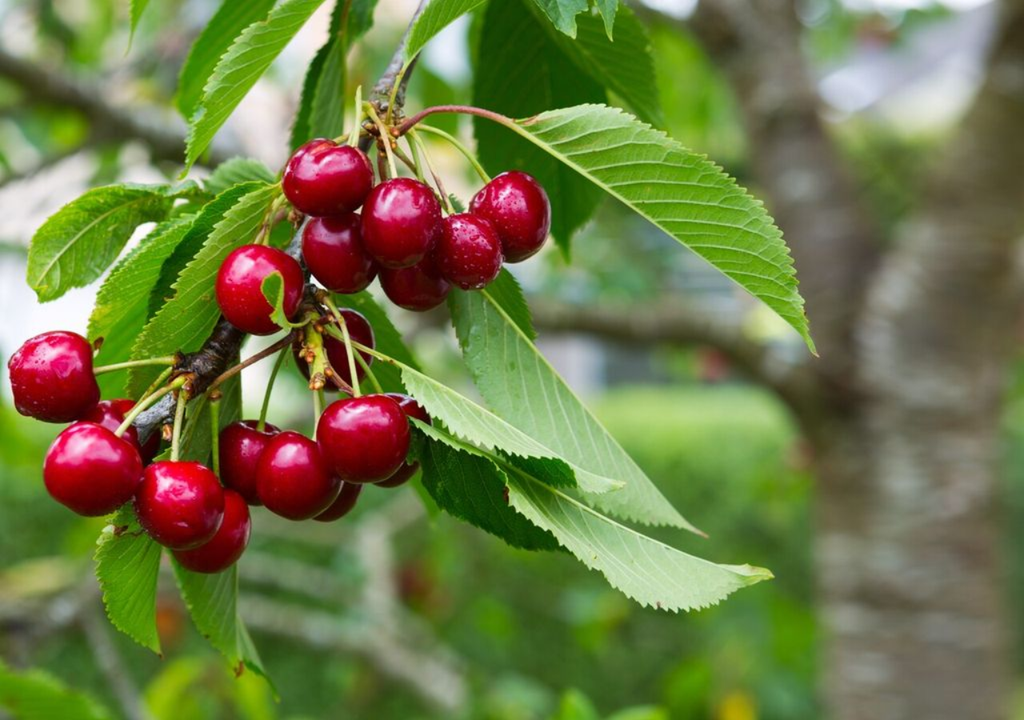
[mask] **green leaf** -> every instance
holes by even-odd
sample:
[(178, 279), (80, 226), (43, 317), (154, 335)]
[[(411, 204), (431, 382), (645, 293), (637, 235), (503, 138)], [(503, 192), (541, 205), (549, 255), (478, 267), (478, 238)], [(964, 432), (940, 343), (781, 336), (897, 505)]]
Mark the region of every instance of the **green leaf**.
[[(609, 40), (614, 40), (614, 28), (616, 21), (616, 14), (619, 9), (619, 4), (618, 0), (595, 0), (595, 4), (603, 20), (606, 35)], [(623, 10), (629, 10), (624, 7)]]
[(243, 30), (259, 20), (266, 18), (276, 0), (223, 0), (222, 4), (195, 41), (180, 72), (176, 103), (179, 110), (186, 119), (192, 115), (200, 101), (205, 86), (220, 59)]
[(452, 515), (502, 539), (514, 547), (532, 550), (555, 550), (560, 546), (550, 534), (539, 529), (510, 507), (505, 498), (507, 479), (505, 472), (479, 451), (468, 448), (457, 449), (451, 443), (424, 438), (417, 451), (417, 459), (421, 464), (423, 485), (440, 508)]
[(406, 62), (410, 61), (430, 40), (458, 18), (483, 4), (486, 0), (430, 0), (412, 26), (405, 47)]
[(205, 191), (212, 195), (219, 195), (235, 185), (251, 181), (259, 181), (267, 183), (274, 183), (276, 178), (273, 172), (263, 163), (255, 159), (243, 157), (235, 157), (227, 160), (219, 165), (203, 183)]
[(0, 660), (0, 707), (10, 712), (12, 720), (112, 720), (113, 715), (90, 695), (69, 687), (48, 673), (39, 670), (13, 671)]
[(108, 617), (114, 626), (140, 644), (156, 653), (161, 652), (156, 623), (156, 595), (161, 549), (141, 528), (129, 504), (116, 513), (100, 535), (95, 556), (96, 571)]
[[(489, 4), (484, 15), (473, 90), (474, 104), (513, 117), (528, 117), (557, 106), (606, 101), (606, 94), (602, 86), (578, 66), (552, 38), (539, 19), (519, 0), (506, 0)], [(554, 158), (500, 126), (482, 118), (474, 118), (476, 142), (481, 162), (492, 175), (511, 169), (522, 170), (536, 177), (546, 189), (552, 205), (552, 235), (567, 255), (571, 235), (589, 220), (603, 198), (602, 193)]]
[(515, 123), (518, 132), (538, 147), (682, 243), (769, 306), (801, 334), (810, 349), (814, 351), (792, 261), (780, 231), (762, 205), (716, 165), (621, 110), (599, 105), (584, 105), (544, 113)]
[[(378, 0), (351, 0), (347, 13), (345, 30), (347, 37), (349, 47), (369, 31), (373, 24), (373, 16)], [(340, 0), (336, 5), (332, 18), (331, 33), (337, 33), (340, 29), (342, 14), (346, 0)]]
[(293, 149), (313, 138), (320, 137), (333, 138), (338, 137), (344, 132), (344, 113), (346, 78), (345, 62), (347, 46), (341, 37), (333, 36), (320, 49), (309, 66), (291, 136), (291, 145)]
[(269, 681), (257, 651), (247, 630), (237, 611), (238, 589), (238, 570), (236, 565), (223, 572), (212, 574), (193, 573), (173, 561), (174, 573), (184, 601), (199, 632), (218, 650), (227, 658), (237, 676), (247, 668)]
[(531, 341), (532, 331), (524, 331), (522, 317), (517, 323), (513, 316), (523, 314), (525, 306), (520, 290), (511, 275), (504, 273), (488, 288), (478, 292), (453, 291), (449, 298), (449, 306), (465, 362), (483, 399), (496, 414), (529, 437), (544, 439), (545, 446), (578, 469), (626, 483), (620, 491), (587, 496), (586, 500), (607, 512), (636, 522), (677, 526), (699, 532), (676, 511), (644, 473), (583, 404)]
[(131, 0), (130, 5), (130, 28), (129, 47), (140, 22), (140, 21), (149, 3), (149, 0)]
[[(187, 418), (181, 441), (181, 459), (198, 462), (211, 467), (212, 438), (210, 402), (207, 395), (202, 395), (189, 403), (187, 410)], [(237, 374), (218, 387), (222, 394), (220, 401), (218, 431), (241, 418), (241, 380)]]
[(671, 611), (697, 609), (716, 604), (736, 590), (773, 577), (769, 571), (751, 566), (720, 565), (684, 553), (616, 522), (571, 497), (561, 490), (522, 473), (509, 473), (510, 504), (537, 526), (552, 533), (561, 545), (588, 567), (602, 573), (611, 585), (642, 605)]
[(332, 36), (316, 53), (308, 66), (290, 134), (290, 146), (293, 151), (300, 146), (314, 137), (310, 129), (310, 120), (314, 100), (327, 57), (338, 43)]
[(588, 0), (533, 0), (537, 7), (541, 9), (555, 27), (561, 32), (574, 39), (577, 34), (577, 15), (588, 10), (589, 6)]
[[(220, 266), (228, 254), (242, 245), (252, 242), (263, 221), (270, 204), (281, 190), (278, 186), (258, 183), (248, 183), (233, 190), (242, 195), (214, 225), (197, 254), (184, 268), (173, 285), (174, 295), (150, 320), (134, 345), (133, 358), (138, 359), (197, 350), (212, 330), (220, 314), (214, 292), (215, 278)], [(147, 368), (133, 368), (129, 381), (133, 396), (141, 392), (153, 380), (154, 372)]]
[[(94, 341), (102, 339), (102, 345), (93, 362), (97, 365), (113, 364), (130, 359), (133, 344), (148, 320), (151, 294), (160, 276), (162, 266), (185, 236), (195, 218), (191, 216), (183, 216), (160, 224), (129, 254), (118, 263), (101, 286), (88, 325), (88, 338)], [(123, 373), (108, 373), (98, 377), (105, 396), (124, 397), (127, 374)]]
[(563, 695), (557, 712), (550, 720), (601, 720), (591, 701), (584, 694), (572, 688)]
[[(375, 347), (378, 351), (418, 371), (420, 366), (402, 339), (401, 335), (384, 310), (373, 298), (370, 293), (364, 291), (359, 293), (348, 295), (336, 294), (333, 299), (339, 308), (348, 308), (358, 311), (367, 319), (374, 331)], [(398, 367), (385, 362), (374, 362), (370, 368), (386, 392), (407, 392)]]
[(249, 25), (235, 40), (218, 62), (204, 87), (202, 97), (191, 117), (186, 152), (186, 170), (206, 150), (216, 133), (256, 82), (324, 0), (283, 0), (272, 9), (266, 19)]
[(304, 323), (291, 323), (284, 309), (284, 279), (281, 273), (275, 271), (266, 276), (261, 284), (261, 291), (264, 297), (270, 305), (272, 309), (270, 316), (274, 323), (283, 329), (301, 327)]
[(92, 189), (51, 216), (34, 235), (29, 248), (27, 282), (36, 292), (40, 303), (59, 298), (72, 288), (85, 286), (98, 278), (116, 258), (139, 225), (164, 219), (173, 204), (173, 192), (166, 186), (114, 185)]

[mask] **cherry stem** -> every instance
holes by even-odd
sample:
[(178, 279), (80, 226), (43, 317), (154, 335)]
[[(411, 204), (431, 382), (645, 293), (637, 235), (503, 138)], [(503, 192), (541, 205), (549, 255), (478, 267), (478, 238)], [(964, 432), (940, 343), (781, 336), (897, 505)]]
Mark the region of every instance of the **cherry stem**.
[(414, 164), (414, 172), (416, 176), (422, 183), (426, 184), (426, 180), (422, 169), (419, 151), (417, 145), (407, 136), (406, 141), (411, 153)]
[(94, 367), (93, 372), (97, 375), (129, 368), (159, 365), (164, 366), (171, 366), (175, 365), (178, 359), (175, 355), (160, 357), (129, 361), (101, 366)]
[(417, 144), (436, 187), (443, 201), (443, 203), (448, 214), (455, 214), (455, 210), (449, 197), (445, 189), (442, 181), (433, 164), (428, 150), (417, 132), (411, 130), (410, 137), (413, 142)]
[(347, 146), (356, 147), (359, 141), (363, 115), (362, 110), (362, 86), (358, 85), (355, 94), (354, 119), (353, 117), (354, 124), (352, 129), (349, 134), (347, 141)]
[(341, 330), (342, 338), (345, 346), (354, 398), (355, 397), (361, 397), (361, 391), (359, 385), (355, 358), (355, 354), (352, 347), (352, 340), (343, 316), (331, 298), (325, 295), (322, 300), (335, 317)]
[(315, 390), (312, 392), (314, 416), (313, 436), (316, 437), (316, 433), (323, 409), (324, 394), (322, 390)]
[(427, 108), (407, 119), (394, 129), (394, 134), (399, 137), (407, 133), (426, 117), (441, 113), (457, 113), (473, 115), (486, 118), (507, 126), (515, 126), (515, 120), (495, 112), (472, 106), (460, 105), (440, 105)]
[(210, 385), (209, 389), (215, 389), (224, 382), (248, 367), (271, 355), (292, 343), (293, 335), (294, 334), (290, 333), (266, 348), (258, 352), (217, 376)]
[(361, 353), (356, 353), (355, 357), (363, 369), (366, 375), (370, 380), (376, 391), (380, 394), (384, 393), (383, 389), (366, 360), (363, 358)]
[(265, 430), (266, 418), (273, 389), (278, 373), (283, 365), (288, 353), (288, 348), (284, 347), (280, 352), (277, 360), (276, 360), (270, 375), (262, 404), (257, 426), (257, 430), (261, 432)]
[(276, 225), (283, 217), (280, 212), (287, 203), (286, 198), (282, 195), (278, 195), (271, 203), (266, 212), (262, 223), (252, 244), (261, 245), (269, 245), (271, 232)]
[(418, 170), (414, 161), (399, 149), (396, 144), (393, 150), (397, 158), (403, 162), (411, 171), (418, 174)]
[(215, 391), (209, 394), (211, 431), (212, 461), (214, 474), (220, 478), (219, 440), (219, 414), (221, 394)]
[(394, 110), (397, 96), (401, 87), (403, 78), (410, 68), (410, 63), (405, 63), (401, 68), (395, 77), (389, 97), (386, 115), (386, 121), (390, 123), (394, 115)]
[(170, 459), (173, 462), (178, 462), (180, 455), (180, 438), (182, 427), (184, 423), (185, 410), (187, 402), (187, 394), (179, 389), (172, 433), (172, 439)]
[(363, 103), (367, 113), (378, 127), (379, 131), (378, 143), (383, 145), (387, 157), (388, 167), (391, 177), (397, 177), (397, 168), (391, 143), (392, 138), (387, 126), (380, 117), (371, 103)]
[(140, 398), (145, 398), (155, 391), (166, 382), (175, 369), (174, 367), (168, 367), (160, 373), (154, 381), (150, 385), (140, 396)]
[(445, 131), (435, 127), (427, 125), (419, 125), (416, 132), (426, 132), (435, 135), (444, 139), (454, 146), (470, 163), (485, 184), (490, 182), (491, 178), (471, 151), (459, 140), (456, 137)]
[(177, 389), (182, 387), (187, 381), (187, 377), (183, 376), (176, 379), (166, 386), (156, 390), (140, 399), (125, 416), (121, 424), (114, 432), (116, 436), (121, 437), (133, 423), (138, 416), (142, 414), (145, 410), (157, 402), (160, 398)]

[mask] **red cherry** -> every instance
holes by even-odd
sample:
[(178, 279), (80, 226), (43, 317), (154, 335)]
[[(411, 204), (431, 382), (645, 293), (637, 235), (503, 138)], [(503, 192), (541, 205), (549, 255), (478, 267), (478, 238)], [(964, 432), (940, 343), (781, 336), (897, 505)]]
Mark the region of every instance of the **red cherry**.
[(384, 267), (394, 269), (413, 266), (426, 256), (434, 244), (441, 230), (441, 207), (433, 191), (423, 183), (409, 178), (395, 178), (381, 183), (375, 187), (367, 198), (362, 215), (362, 236), (364, 249)]
[(450, 290), (450, 284), (442, 277), (437, 269), (432, 256), (428, 256), (415, 266), (396, 270), (382, 269), (380, 276), (380, 284), (386, 296), (397, 305), (411, 311), (424, 312), (436, 307), (444, 302)]
[(290, 520), (303, 520), (315, 517), (330, 507), (339, 494), (341, 483), (340, 479), (333, 474), (314, 441), (297, 432), (283, 431), (269, 442), (257, 465), (257, 488), (260, 499), (269, 510)]
[(321, 216), (338, 215), (354, 211), (362, 205), (373, 185), (373, 171), (369, 160), (365, 154), (357, 148), (339, 144), (327, 139), (314, 139), (299, 147), (288, 161), (282, 180), (282, 189), (287, 198), (297, 210), (308, 215)]
[(224, 491), (224, 508), (223, 521), (211, 540), (192, 550), (173, 550), (174, 557), (182, 566), (191, 571), (201, 573), (218, 573), (230, 567), (240, 558), (248, 544), (251, 532), (251, 522), (249, 509), (244, 498), (238, 492), (228, 489)]
[[(352, 340), (370, 348), (375, 348), (375, 336), (371, 325), (360, 312), (345, 308), (340, 311)], [(351, 374), (349, 368), (348, 357), (344, 342), (333, 337), (324, 335), (323, 339), (325, 352), (329, 363), (336, 374), (345, 383), (351, 385)], [(293, 351), (297, 365), (306, 379), (310, 379), (310, 365), (301, 355), (302, 344), (300, 340), (293, 345)], [(368, 365), (372, 364), (373, 356), (364, 351), (357, 351)], [(366, 373), (356, 360), (356, 377), (361, 380)], [(338, 386), (328, 379), (324, 390), (338, 390)]]
[(80, 515), (97, 516), (108, 514), (131, 500), (143, 476), (142, 461), (135, 446), (101, 425), (91, 422), (76, 422), (61, 432), (50, 447), (44, 460), (43, 477), (47, 490), (54, 499)]
[[(413, 398), (407, 395), (399, 393), (386, 393), (387, 396), (395, 400), (408, 418), (415, 418), (427, 424), (431, 423), (432, 419), (425, 409)], [(376, 483), (377, 487), (388, 488), (394, 488), (402, 485), (414, 476), (420, 467), (419, 462), (407, 463), (398, 469), (391, 477)]]
[(368, 395), (357, 398), (343, 398), (332, 403), (322, 414), (317, 429), (317, 440), (324, 457), (343, 481), (358, 483), (372, 483), (389, 478), (404, 464), (410, 442), (409, 423), (395, 399), (382, 395)]
[(304, 282), (303, 271), (296, 260), (278, 249), (259, 245), (245, 245), (229, 254), (219, 269), (216, 281), (216, 297), (222, 313), (229, 322), (240, 330), (255, 335), (268, 335), (280, 330), (270, 317), (273, 309), (263, 294), (262, 284), (269, 275), (276, 272), (282, 276), (284, 283), (284, 299), (283, 306), (286, 314), (290, 319), (297, 310), (302, 297)]
[(140, 524), (156, 542), (175, 550), (192, 549), (210, 541), (221, 525), (224, 513), (224, 495), (222, 487), (212, 471), (197, 462), (160, 461), (147, 467), (135, 497), (135, 508)]
[(225, 486), (237, 492), (250, 505), (261, 505), (256, 486), (256, 470), (260, 456), (273, 437), (280, 433), (280, 429), (266, 422), (262, 431), (258, 429), (258, 420), (244, 420), (228, 425), (222, 429), (219, 436), (220, 467), (221, 479)]
[(93, 372), (92, 347), (86, 338), (71, 332), (56, 331), (42, 334), (26, 341), (9, 359), (8, 366), (15, 407), (23, 415), (47, 422), (64, 423), (79, 419), (100, 401), (100, 392)]
[(470, 212), (491, 222), (501, 242), (506, 263), (520, 262), (534, 255), (543, 245), (550, 229), (551, 213), (548, 197), (541, 185), (530, 175), (517, 171), (510, 171), (497, 176), (479, 191), (470, 203)]
[(502, 250), (501, 243), (491, 224), (486, 219), (466, 213), (448, 216), (444, 219), (441, 237), (433, 252), (437, 266), (444, 278), (465, 290), (482, 289), (496, 278), (502, 267)]
[(411, 463), (407, 463), (402, 466), (390, 477), (374, 484), (378, 487), (390, 489), (403, 485), (414, 476), (421, 466), (417, 461)]
[[(131, 399), (124, 398), (101, 401), (91, 410), (83, 416), (83, 420), (94, 422), (113, 432), (118, 429), (135, 404)], [(121, 437), (131, 442), (139, 451), (144, 464), (150, 463), (159, 451), (161, 438), (159, 432), (152, 432), (144, 445), (139, 445), (136, 427), (130, 426)]]
[(349, 294), (362, 291), (370, 285), (377, 274), (376, 262), (363, 248), (361, 238), (361, 220), (358, 214), (350, 213), (343, 216), (314, 218), (305, 224), (302, 236), (302, 252), (307, 266), (314, 277), (326, 288), (334, 292)]
[(346, 515), (353, 509), (364, 485), (344, 481), (341, 485), (341, 490), (337, 498), (328, 508), (312, 519), (322, 522), (329, 522), (337, 520)]

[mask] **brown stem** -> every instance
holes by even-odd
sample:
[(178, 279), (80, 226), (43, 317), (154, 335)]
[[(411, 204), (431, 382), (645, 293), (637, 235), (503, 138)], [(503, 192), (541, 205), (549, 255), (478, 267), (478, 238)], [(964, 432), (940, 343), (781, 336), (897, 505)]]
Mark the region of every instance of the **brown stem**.
[(294, 331), (283, 337), (271, 345), (221, 373), (209, 385), (209, 389), (215, 389), (224, 382), (248, 367), (274, 354), (285, 347), (291, 344), (294, 338)]
[(510, 125), (514, 123), (512, 119), (499, 113), (472, 106), (460, 105), (440, 105), (427, 108), (407, 119), (392, 131), (395, 136), (400, 137), (412, 129), (421, 121), (430, 115), (442, 113), (463, 113), (483, 117), (504, 125)]

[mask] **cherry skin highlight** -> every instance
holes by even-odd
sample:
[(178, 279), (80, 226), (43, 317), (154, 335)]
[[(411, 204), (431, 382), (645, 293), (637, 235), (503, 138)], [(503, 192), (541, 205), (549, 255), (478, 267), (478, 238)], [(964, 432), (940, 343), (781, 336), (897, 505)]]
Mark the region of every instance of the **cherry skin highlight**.
[(72, 422), (81, 418), (96, 405), (100, 398), (100, 392), (93, 372), (92, 347), (86, 338), (73, 332), (56, 331), (41, 334), (26, 341), (9, 359), (8, 366), (10, 381), (16, 409), (23, 415), (47, 422), (60, 423)]
[(174, 550), (173, 554), (178, 563), (190, 571), (207, 574), (222, 572), (235, 564), (247, 547), (251, 532), (251, 519), (247, 503), (241, 494), (227, 488), (224, 492), (224, 510), (223, 521), (211, 540), (191, 550)]
[[(407, 418), (414, 418), (429, 425), (432, 421), (430, 416), (425, 409), (413, 398), (407, 395), (399, 393), (386, 393), (387, 396), (395, 400)], [(401, 467), (390, 477), (375, 484), (379, 487), (386, 488), (394, 488), (403, 485), (416, 474), (420, 466), (418, 462), (406, 463)]]
[(396, 270), (384, 269), (380, 275), (380, 284), (386, 296), (395, 304), (405, 309), (416, 312), (425, 312), (438, 306), (444, 302), (450, 291), (450, 284), (441, 275), (436, 266), (432, 256), (428, 256), (415, 266)]
[(338, 496), (332, 504), (325, 510), (312, 519), (321, 522), (331, 522), (339, 519), (349, 513), (354, 507), (363, 487), (362, 484), (347, 482), (341, 483), (341, 490)]
[(297, 432), (283, 431), (271, 440), (261, 457), (257, 467), (257, 488), (260, 499), (267, 508), (276, 514), (292, 520), (306, 520), (314, 517), (328, 509), (340, 493), (341, 481), (331, 470), (314, 441)]
[(262, 285), (265, 279), (274, 272), (279, 273), (283, 277), (284, 297), (283, 308), (289, 319), (294, 316), (301, 300), (304, 282), (303, 272), (297, 261), (282, 251), (270, 247), (258, 245), (245, 245), (230, 253), (221, 266), (216, 279), (216, 295), (218, 304), (226, 319), (239, 330), (255, 335), (269, 335), (281, 329), (270, 317), (273, 309), (263, 294)]
[[(352, 385), (347, 353), (344, 342), (328, 335), (323, 335), (323, 341), (328, 363), (339, 378), (348, 385)], [(362, 314), (352, 309), (344, 308), (339, 310), (346, 324), (351, 340), (372, 349), (375, 345), (375, 338), (372, 327)], [(310, 365), (302, 356), (302, 342), (293, 343), (293, 351), (298, 368), (306, 379), (310, 380)], [(357, 351), (369, 367), (373, 361), (373, 356), (364, 351)], [(366, 373), (356, 359), (356, 376), (360, 381)], [(340, 390), (336, 384), (328, 378), (324, 389), (330, 391)]]
[(409, 178), (395, 178), (381, 183), (375, 187), (367, 198), (362, 214), (362, 237), (364, 249), (383, 267), (393, 269), (411, 267), (424, 258), (434, 245), (441, 229), (441, 207), (433, 191), (423, 183)]
[(444, 218), (441, 237), (433, 252), (438, 269), (445, 279), (465, 290), (477, 290), (483, 288), (496, 278), (501, 269), (503, 260), (501, 243), (494, 229), (486, 219), (467, 213), (461, 213)]
[(261, 505), (257, 490), (256, 471), (260, 456), (273, 437), (280, 433), (280, 429), (266, 422), (263, 430), (258, 430), (258, 420), (244, 420), (230, 424), (222, 429), (219, 436), (220, 465), (221, 479), (225, 486), (235, 491), (250, 505)]
[(224, 512), (224, 495), (222, 487), (212, 471), (197, 462), (160, 461), (147, 467), (135, 497), (135, 509), (140, 524), (155, 541), (174, 550), (192, 549), (210, 541), (222, 523)]
[(320, 216), (340, 215), (354, 211), (362, 205), (373, 186), (373, 171), (369, 160), (365, 154), (357, 148), (337, 144), (331, 140), (321, 138), (309, 141), (297, 149), (287, 163), (282, 180), (282, 189), (286, 197), (296, 209), (307, 215)]
[[(113, 432), (118, 429), (135, 404), (131, 399), (122, 398), (118, 399), (100, 401), (94, 408), (84, 415), (82, 419), (90, 422), (94, 422)], [(148, 464), (158, 454), (161, 440), (159, 431), (152, 432), (144, 445), (139, 445), (137, 429), (131, 425), (122, 436), (137, 448), (144, 464)]]
[(342, 216), (312, 218), (304, 227), (302, 237), (302, 251), (307, 267), (318, 282), (330, 291), (347, 294), (356, 293), (367, 288), (377, 276), (377, 266), (375, 261), (363, 248), (361, 237), (361, 219), (358, 214), (350, 213)]
[(143, 464), (135, 445), (99, 424), (91, 422), (76, 422), (61, 432), (50, 447), (44, 460), (43, 476), (46, 489), (54, 499), (80, 515), (99, 516), (112, 512), (132, 499), (143, 477)]
[(505, 261), (511, 263), (521, 262), (538, 252), (545, 242), (550, 229), (551, 215), (550, 202), (542, 186), (530, 175), (517, 171), (509, 171), (496, 177), (476, 194), (470, 205), (470, 213), (489, 220), (501, 241)]
[(343, 481), (356, 483), (371, 483), (388, 479), (404, 464), (410, 442), (409, 424), (405, 415), (395, 400), (383, 395), (367, 395), (359, 398), (343, 398), (332, 403), (322, 414), (317, 429), (317, 442), (325, 459)]

